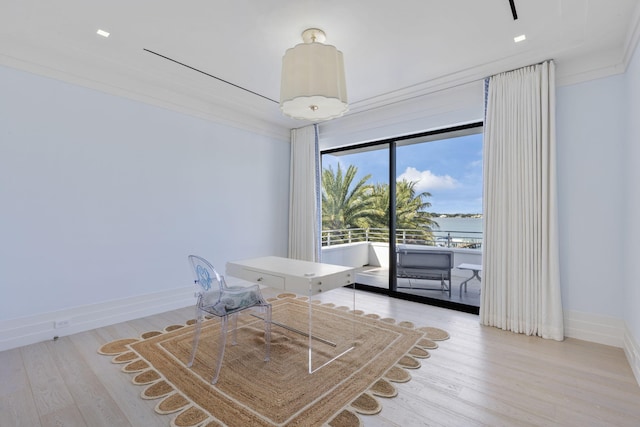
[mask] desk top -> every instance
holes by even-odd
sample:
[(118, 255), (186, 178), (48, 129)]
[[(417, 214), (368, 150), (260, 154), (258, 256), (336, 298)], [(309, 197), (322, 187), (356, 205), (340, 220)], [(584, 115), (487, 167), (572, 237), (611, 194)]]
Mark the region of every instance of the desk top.
[(262, 271), (268, 273), (280, 273), (291, 277), (306, 278), (327, 276), (332, 274), (341, 273), (353, 270), (353, 268), (349, 267), (305, 261), (287, 258), (272, 256), (263, 257), (229, 262), (229, 264), (233, 264), (253, 270)]

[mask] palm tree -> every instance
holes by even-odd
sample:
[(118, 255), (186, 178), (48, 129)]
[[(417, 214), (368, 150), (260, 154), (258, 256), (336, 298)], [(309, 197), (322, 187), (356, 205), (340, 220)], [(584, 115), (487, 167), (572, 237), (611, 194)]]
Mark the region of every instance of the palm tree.
[(432, 206), (426, 199), (432, 196), (429, 192), (416, 193), (415, 186), (418, 182), (402, 180), (396, 183), (396, 224), (398, 228), (424, 228), (430, 231), (439, 226), (431, 217), (431, 215), (424, 210)]
[[(432, 240), (433, 238), (431, 231), (438, 226), (429, 213), (424, 210), (432, 205), (426, 199), (432, 196), (429, 192), (416, 193), (415, 186), (417, 182), (403, 180), (396, 183), (396, 229), (402, 229), (415, 230), (411, 236), (413, 240)], [(377, 184), (374, 188), (372, 194), (376, 207), (375, 211), (379, 213), (371, 227), (388, 228), (389, 222), (389, 207), (390, 193), (388, 184)]]
[[(344, 173), (339, 163), (335, 172), (331, 166), (322, 170), (322, 230), (345, 230), (353, 228), (371, 229), (376, 228), (388, 229), (389, 223), (389, 184), (383, 184), (372, 185), (367, 183), (371, 176), (367, 175), (354, 183), (357, 170), (356, 166), (350, 165)], [(396, 183), (396, 228), (414, 230), (409, 239), (414, 240), (433, 240), (432, 230), (439, 226), (425, 210), (432, 205), (426, 200), (432, 195), (427, 192), (417, 193), (415, 189), (416, 182), (403, 180)], [(345, 237), (333, 235), (333, 239)]]
[(372, 186), (366, 183), (372, 175), (367, 175), (354, 184), (357, 167), (350, 165), (344, 174), (339, 163), (336, 171), (331, 167), (323, 169), (322, 178), (322, 229), (331, 230), (353, 228), (367, 228), (372, 215), (373, 199), (371, 198)]

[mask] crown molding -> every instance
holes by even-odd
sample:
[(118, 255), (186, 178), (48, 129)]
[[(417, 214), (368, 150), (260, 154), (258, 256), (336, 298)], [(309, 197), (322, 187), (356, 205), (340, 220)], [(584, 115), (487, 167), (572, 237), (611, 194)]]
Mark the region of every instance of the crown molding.
[(175, 93), (171, 93), (164, 88), (156, 85), (154, 93), (146, 92), (109, 84), (97, 79), (93, 80), (67, 71), (45, 66), (6, 55), (0, 54), (0, 65), (44, 77), (83, 87), (110, 95), (124, 98), (217, 123), (267, 136), (280, 140), (290, 141), (290, 128), (295, 126), (286, 119), (282, 117), (278, 106), (265, 102), (256, 102), (253, 98), (249, 101), (245, 95), (232, 93), (230, 97), (228, 91), (223, 96), (203, 98), (191, 97)]

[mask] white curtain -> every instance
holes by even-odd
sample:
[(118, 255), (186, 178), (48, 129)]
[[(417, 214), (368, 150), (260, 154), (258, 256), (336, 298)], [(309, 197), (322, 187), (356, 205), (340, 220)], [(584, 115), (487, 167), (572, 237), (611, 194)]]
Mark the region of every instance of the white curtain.
[(480, 315), (481, 323), (520, 333), (563, 341), (564, 333), (559, 273), (556, 176), (555, 99), (555, 66), (552, 60), (544, 63), (489, 77), (484, 135), (484, 235), (483, 276)]
[(320, 195), (319, 188), (319, 156), (317, 126), (313, 125), (302, 128), (291, 130), (290, 184), (289, 229), (289, 237), (288, 254), (289, 258), (318, 262), (320, 251), (320, 222), (319, 199)]

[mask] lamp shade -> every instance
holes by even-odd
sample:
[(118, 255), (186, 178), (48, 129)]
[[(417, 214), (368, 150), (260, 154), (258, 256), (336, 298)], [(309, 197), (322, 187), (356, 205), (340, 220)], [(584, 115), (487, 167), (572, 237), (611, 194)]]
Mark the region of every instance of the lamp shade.
[(334, 46), (312, 41), (312, 42), (299, 44), (284, 53), (282, 65), (280, 108), (284, 114), (293, 118), (315, 121), (327, 120), (342, 116), (348, 109), (343, 56)]

